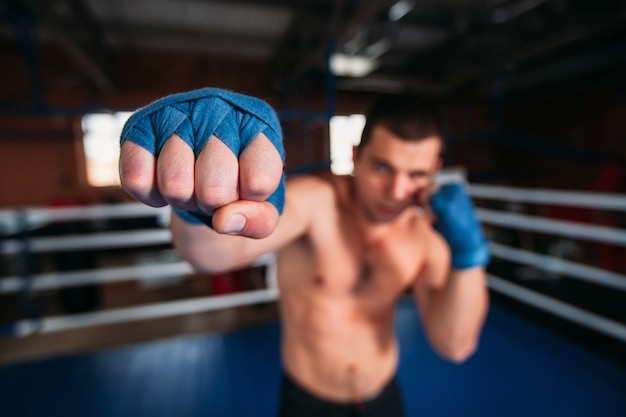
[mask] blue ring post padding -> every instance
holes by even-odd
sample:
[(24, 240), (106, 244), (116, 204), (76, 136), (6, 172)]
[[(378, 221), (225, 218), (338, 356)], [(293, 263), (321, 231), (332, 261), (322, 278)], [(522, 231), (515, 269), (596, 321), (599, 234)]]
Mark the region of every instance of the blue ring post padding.
[(16, 326), (13, 324), (3, 324), (5, 325), (0, 325), (0, 337), (11, 336), (16, 334)]
[(452, 266), (457, 269), (465, 269), (480, 266), (485, 266), (489, 263), (490, 255), (488, 244), (482, 230), (480, 222), (475, 212), (473, 204), (463, 185), (458, 183), (448, 183), (443, 185), (436, 191), (431, 200), (431, 207), (436, 216), (435, 229), (444, 237), (450, 248), (452, 255)]
[[(214, 88), (205, 88), (184, 93), (174, 94), (160, 99), (136, 111), (127, 121), (122, 131), (120, 143), (129, 140), (150, 151), (153, 155), (158, 156), (165, 142), (174, 134), (180, 136), (193, 150), (197, 158), (210, 137), (214, 135), (224, 143), (238, 157), (258, 134), (263, 133), (275, 147), (284, 162), (285, 156), (282, 140), (282, 132), (279, 120), (273, 108), (260, 99), (225, 90)], [(267, 201), (274, 205), (281, 215), (284, 208), (284, 174), (279, 186)], [(187, 216), (179, 210), (174, 210), (180, 217), (192, 223), (205, 223), (210, 214), (201, 212), (189, 212)], [(198, 213), (202, 220), (198, 219)]]

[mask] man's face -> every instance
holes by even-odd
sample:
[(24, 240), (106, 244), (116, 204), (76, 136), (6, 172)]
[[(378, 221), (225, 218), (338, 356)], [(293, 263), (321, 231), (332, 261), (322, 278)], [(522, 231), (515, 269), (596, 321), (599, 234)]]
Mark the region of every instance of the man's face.
[(362, 205), (368, 220), (377, 223), (388, 222), (394, 219), (406, 208), (416, 203), (416, 195), (430, 185), (432, 176), (441, 166), (440, 152), (441, 148), (441, 139), (437, 136), (430, 137), (417, 141), (407, 141), (399, 138), (382, 126), (375, 126), (371, 132), (370, 141), (363, 147), (355, 151), (354, 160), (354, 180), (356, 188), (358, 203)]

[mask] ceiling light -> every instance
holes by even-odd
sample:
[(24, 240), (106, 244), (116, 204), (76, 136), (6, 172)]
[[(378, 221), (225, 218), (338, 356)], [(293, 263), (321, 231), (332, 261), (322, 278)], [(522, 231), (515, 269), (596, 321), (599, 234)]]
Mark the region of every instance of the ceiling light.
[(390, 20), (394, 21), (398, 21), (412, 10), (415, 6), (414, 0), (401, 0), (390, 7), (388, 14)]
[(391, 40), (384, 38), (377, 41), (365, 48), (365, 52), (369, 58), (375, 59), (379, 57), (390, 50), (392, 45)]
[(368, 75), (378, 67), (378, 62), (374, 59), (360, 55), (350, 55), (339, 53), (335, 53), (331, 55), (329, 64), (331, 72), (336, 76), (363, 77)]

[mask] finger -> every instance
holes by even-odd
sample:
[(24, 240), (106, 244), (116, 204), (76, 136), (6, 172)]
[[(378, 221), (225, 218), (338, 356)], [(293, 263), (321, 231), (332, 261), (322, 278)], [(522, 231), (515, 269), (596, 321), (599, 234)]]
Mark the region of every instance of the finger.
[(122, 188), (133, 197), (143, 203), (155, 207), (160, 207), (167, 204), (160, 194), (156, 183), (155, 168), (156, 163), (155, 158), (150, 152), (139, 145), (128, 140), (123, 143), (121, 149), (119, 167), (119, 171)]
[(246, 200), (264, 201), (275, 191), (279, 184), (282, 176), (283, 166), (282, 159), (275, 147), (265, 135), (261, 132), (240, 155), (239, 162), (239, 172), (240, 198)]
[(196, 203), (200, 209), (210, 212), (219, 207), (235, 201), (239, 198), (238, 187), (239, 164), (235, 155), (224, 143), (215, 136), (211, 136), (206, 145), (196, 160), (195, 175), (195, 191)]
[(259, 239), (269, 236), (275, 229), (278, 223), (279, 214), (276, 208), (270, 203), (264, 201), (260, 202), (247, 200), (240, 200), (222, 207), (215, 211), (213, 218), (213, 228), (219, 233), (242, 236)]
[(194, 197), (194, 177), (195, 155), (189, 145), (181, 138), (174, 133), (164, 144), (157, 160), (157, 182), (160, 193), (164, 200), (171, 205), (177, 208), (187, 210), (194, 210), (197, 208)]

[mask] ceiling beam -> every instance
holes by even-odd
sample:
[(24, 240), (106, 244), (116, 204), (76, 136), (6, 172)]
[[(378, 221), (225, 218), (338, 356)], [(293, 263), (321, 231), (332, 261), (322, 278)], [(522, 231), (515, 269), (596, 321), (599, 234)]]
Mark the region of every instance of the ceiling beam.
[(514, 48), (509, 53), (495, 54), (483, 65), (460, 72), (458, 76), (452, 78), (449, 83), (449, 89), (454, 90), (490, 79), (498, 72), (511, 65), (515, 67), (527, 61), (538, 58), (552, 56), (565, 47), (569, 47), (578, 43), (586, 42), (605, 37), (609, 38), (617, 32), (622, 31), (626, 22), (626, 6), (622, 6), (609, 16), (607, 15), (602, 19), (585, 18), (582, 23), (572, 24), (556, 32), (537, 41), (528, 43), (524, 42), (520, 47)]
[(362, 78), (343, 78), (337, 79), (336, 83), (338, 90), (351, 91), (358, 91), (380, 93), (413, 93), (431, 97), (439, 97), (448, 89), (447, 85), (433, 81), (420, 79), (413, 77), (393, 75), (379, 75), (377, 74)]
[[(365, 25), (374, 20), (382, 13), (398, 1), (396, 0), (362, 0), (356, 4), (341, 0), (335, 0), (331, 5), (331, 10), (324, 14), (316, 13), (311, 9), (303, 10), (298, 14), (290, 28), (284, 36), (274, 56), (273, 65), (276, 78), (286, 78), (292, 81), (298, 78), (307, 70), (314, 68), (325, 68), (328, 51), (332, 44), (340, 46), (352, 37)], [(311, 29), (310, 22), (317, 22)]]
[[(101, 91), (107, 93), (114, 90), (114, 83), (107, 68), (108, 64), (106, 57), (106, 51), (94, 20), (81, 0), (76, 0), (49, 2), (34, 0), (26, 0), (27, 5), (37, 14), (41, 28), (53, 38), (61, 48), (67, 52), (70, 58), (78, 65), (81, 70), (94, 84)], [(63, 20), (53, 6), (61, 7), (72, 15), (70, 23)], [(80, 38), (84, 39), (81, 44)]]
[(338, 12), (340, 2), (336, 1), (332, 10), (322, 10), (309, 6), (298, 8), (287, 30), (277, 44), (270, 62), (274, 80), (279, 89), (285, 89), (289, 84), (297, 79), (307, 69), (310, 54), (328, 45), (329, 34), (331, 30), (332, 21)]

